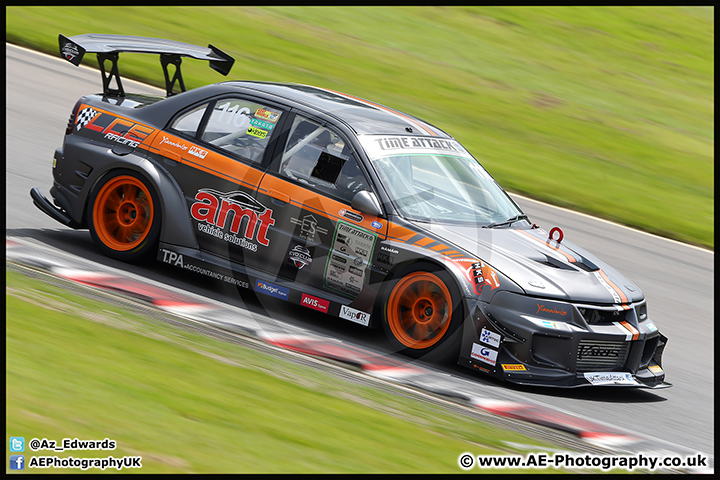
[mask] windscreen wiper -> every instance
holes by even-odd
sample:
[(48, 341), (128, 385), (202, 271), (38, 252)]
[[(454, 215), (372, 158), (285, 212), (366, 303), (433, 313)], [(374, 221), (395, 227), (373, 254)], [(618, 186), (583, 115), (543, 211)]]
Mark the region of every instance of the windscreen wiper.
[(494, 228), (502, 226), (508, 226), (520, 220), (525, 220), (529, 221), (527, 215), (521, 214), (522, 215), (517, 215), (503, 222), (498, 222), (481, 226), (484, 228)]

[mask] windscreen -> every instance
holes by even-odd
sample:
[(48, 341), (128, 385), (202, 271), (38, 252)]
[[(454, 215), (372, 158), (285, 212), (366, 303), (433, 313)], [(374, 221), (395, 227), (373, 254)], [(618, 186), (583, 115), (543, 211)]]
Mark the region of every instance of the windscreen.
[(427, 141), (413, 143), (409, 141), (399, 143), (367, 137), (362, 140), (371, 159), (371, 163), (396, 209), (404, 217), (410, 220), (426, 222), (486, 225), (505, 221), (522, 213), (481, 165), (458, 143), (453, 140), (443, 140), (434, 144)]

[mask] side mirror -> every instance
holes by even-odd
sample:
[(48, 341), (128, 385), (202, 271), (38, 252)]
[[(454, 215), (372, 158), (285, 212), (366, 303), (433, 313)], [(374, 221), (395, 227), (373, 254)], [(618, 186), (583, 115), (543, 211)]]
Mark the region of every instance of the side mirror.
[(382, 215), (382, 209), (378, 200), (375, 194), (366, 190), (364, 190), (359, 192), (353, 197), (351, 205), (353, 209), (377, 217)]

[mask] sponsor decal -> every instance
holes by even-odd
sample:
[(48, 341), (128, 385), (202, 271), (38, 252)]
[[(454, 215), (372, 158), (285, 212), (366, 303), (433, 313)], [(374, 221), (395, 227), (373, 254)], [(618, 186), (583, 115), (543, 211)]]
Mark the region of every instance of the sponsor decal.
[(399, 251), (395, 249), (389, 247), (383, 246), (381, 246), (380, 249), (381, 250), (389, 253), (395, 255), (399, 254)]
[(480, 335), (480, 341), (488, 344), (494, 347), (499, 347), (501, 341), (501, 337), (499, 334), (495, 333), (483, 328)]
[(526, 367), (522, 364), (501, 364), (502, 367), (504, 371), (526, 371)]
[(273, 129), (274, 125), (274, 124), (266, 121), (260, 120), (256, 118), (251, 118), (250, 121), (250, 125), (258, 128), (268, 130), (268, 131)]
[(377, 234), (344, 222), (338, 222), (326, 265), (325, 278), (325, 285), (329, 288), (351, 296), (355, 296), (360, 293), (367, 267), (373, 252)]
[(386, 254), (380, 253), (379, 253), (377, 257), (378, 262), (386, 265), (391, 266), (394, 264), (394, 257), (391, 256)]
[(284, 287), (278, 286), (274, 284), (265, 281), (257, 280), (255, 286), (254, 290), (257, 292), (263, 293), (280, 299), (287, 300), (289, 295), (289, 289)]
[(209, 151), (202, 149), (197, 146), (193, 145), (188, 145), (178, 139), (174, 140), (164, 135), (158, 146), (162, 146), (164, 145), (176, 148), (191, 155), (204, 159)]
[(258, 138), (263, 139), (268, 135), (268, 131), (264, 130), (254, 127), (249, 127), (247, 131), (247, 134)]
[(193, 146), (189, 148), (188, 153), (191, 155), (193, 155), (203, 159), (205, 158), (208, 152), (196, 146)]
[(370, 314), (347, 306), (341, 306), (339, 317), (360, 324), (364, 326), (368, 326), (370, 321)]
[(184, 268), (183, 261), (183, 255), (169, 250), (162, 249), (163, 257), (162, 261), (169, 264), (180, 267), (180, 268)]
[(473, 285), (476, 294), (480, 295), (484, 286), (489, 285), (492, 291), (500, 286), (495, 270), (481, 261), (479, 262), (473, 263), (467, 273)]
[(273, 112), (264, 108), (258, 108), (255, 113), (255, 117), (263, 119), (274, 123), (279, 119), (280, 115), (279, 113)]
[[(251, 242), (256, 240), (260, 245), (268, 247), (269, 243), (267, 236), (268, 229), (275, 224), (272, 211), (242, 191), (222, 192), (207, 188), (198, 190), (190, 210), (192, 217), (199, 222), (198, 228), (201, 232), (212, 235), (250, 250), (256, 251), (258, 246)], [(238, 237), (243, 220), (247, 220), (245, 226), (243, 237)], [(223, 232), (228, 222), (230, 226), (229, 233)]]
[(487, 363), (494, 366), (496, 365), (497, 356), (498, 352), (484, 346), (474, 343), (473, 344), (471, 354), (471, 358), (477, 360)]
[(547, 328), (557, 329), (558, 327), (558, 326), (555, 322), (547, 321), (541, 321), (542, 325)]
[(663, 372), (662, 368), (659, 366), (658, 365), (654, 365), (654, 366), (647, 367), (650, 371), (656, 374), (662, 374)]
[(563, 310), (559, 310), (559, 309), (555, 307), (549, 308), (544, 306), (543, 304), (537, 303), (537, 307), (538, 307), (536, 314), (543, 313), (548, 313), (563, 316), (567, 315), (567, 311)]
[(79, 51), (77, 45), (73, 43), (67, 43), (63, 46), (62, 50), (62, 54), (67, 60), (71, 60), (75, 58), (75, 57), (79, 55)]
[(395, 152), (404, 154), (411, 153), (416, 153), (437, 152), (446, 154), (451, 153), (464, 156), (471, 156), (456, 140), (426, 137), (412, 136), (367, 136), (362, 139), (365, 148), (371, 152), (372, 156), (378, 156), (387, 155), (388, 152)]
[(327, 274), (328, 272), (329, 276), (338, 281), (342, 280), (343, 271), (344, 273), (344, 268), (336, 266), (337, 265), (331, 265), (328, 269)]
[(103, 135), (105, 139), (134, 148), (140, 144), (151, 134), (155, 131), (154, 129), (134, 122), (99, 111), (91, 107), (87, 107), (80, 110), (76, 120), (76, 128), (78, 132), (83, 129), (98, 132)]
[(290, 250), (289, 255), (289, 259), (293, 264), (296, 268), (300, 269), (312, 263), (312, 256), (310, 251), (305, 247), (301, 245), (296, 245)]
[(371, 224), (372, 227), (377, 229), (381, 229), (383, 227), (382, 223), (377, 221), (373, 221)]
[(302, 219), (292, 218), (291, 217), (290, 222), (295, 225), (300, 225), (299, 237), (305, 239), (311, 243), (316, 243), (316, 234), (326, 234), (329, 232), (324, 228), (318, 227), (318, 222), (313, 215), (305, 215)]
[(302, 294), (301, 303), (302, 305), (327, 314), (330, 303), (328, 300), (321, 299), (304, 293)]
[(173, 140), (164, 135), (163, 136), (163, 137), (159, 144), (158, 143), (159, 146), (166, 145), (174, 147), (184, 151), (188, 150), (189, 146), (177, 140)]
[(634, 379), (630, 373), (618, 372), (593, 372), (591, 373), (584, 373), (585, 379), (593, 385), (638, 385), (638, 382)]
[(578, 352), (578, 358), (581, 359), (589, 357), (599, 357), (616, 358), (620, 355), (617, 349), (611, 348), (604, 348), (599, 345), (580, 345)]
[(250, 284), (246, 281), (240, 278), (214, 271), (204, 267), (195, 265), (184, 259), (183, 255), (166, 249), (159, 249), (159, 255), (162, 255), (162, 261), (169, 264), (218, 280), (246, 289), (250, 289)]
[(354, 212), (346, 210), (347, 209), (342, 209), (338, 212), (341, 217), (347, 218), (358, 223), (362, 222), (364, 218), (363, 216)]
[(650, 332), (654, 332), (657, 331), (657, 327), (655, 326), (653, 322), (648, 322), (645, 324), (648, 329)]

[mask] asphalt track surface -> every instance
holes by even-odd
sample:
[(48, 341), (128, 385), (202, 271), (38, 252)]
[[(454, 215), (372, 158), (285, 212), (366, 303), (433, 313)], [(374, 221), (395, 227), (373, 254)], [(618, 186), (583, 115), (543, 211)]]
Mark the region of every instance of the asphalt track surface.
[[(587, 216), (515, 196), (531, 220), (547, 230), (555, 226), (562, 228), (566, 239), (582, 246), (608, 262), (640, 286), (647, 298), (649, 314), (669, 341), (664, 356), (663, 366), (672, 389), (654, 390), (603, 387), (599, 388), (561, 389), (516, 386), (492, 380), (460, 367), (442, 366), (446, 371), (478, 382), (512, 400), (529, 400), (552, 406), (565, 412), (622, 428), (711, 455), (714, 451), (714, 253), (660, 238)], [(297, 325), (381, 351), (391, 351), (381, 330), (372, 330), (322, 314), (312, 317), (283, 302), (274, 301), (265, 295), (258, 299), (250, 292), (240, 292), (233, 287), (156, 262), (142, 266), (124, 264), (102, 256), (94, 247), (87, 231), (75, 231), (59, 224), (35, 208), (29, 196), (31, 187), (39, 187), (47, 197), (52, 182), (51, 165), (54, 150), (60, 146), (71, 109), (80, 96), (101, 91), (100, 72), (82, 67), (78, 68), (62, 60), (6, 45), (6, 234), (20, 237), (122, 270), (255, 312), (265, 313), (279, 323)], [(158, 93), (156, 89), (124, 80), (125, 90), (143, 93)], [(231, 78), (242, 78), (242, 64), (237, 64)]]

